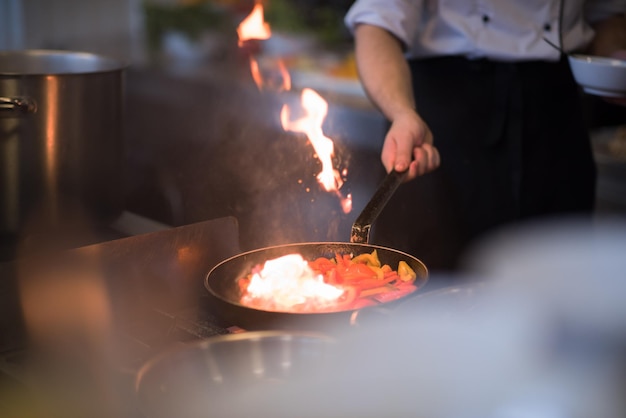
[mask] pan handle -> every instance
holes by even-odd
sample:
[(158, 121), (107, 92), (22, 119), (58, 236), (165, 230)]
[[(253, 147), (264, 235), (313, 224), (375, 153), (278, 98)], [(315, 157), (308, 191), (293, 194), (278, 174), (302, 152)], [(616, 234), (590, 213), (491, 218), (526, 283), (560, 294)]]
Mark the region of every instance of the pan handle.
[(401, 172), (393, 170), (388, 173), (383, 181), (380, 185), (371, 199), (357, 218), (352, 227), (350, 242), (353, 243), (367, 244), (369, 240), (369, 235), (372, 224), (379, 215), (384, 207), (388, 202), (393, 194), (406, 177), (408, 170)]

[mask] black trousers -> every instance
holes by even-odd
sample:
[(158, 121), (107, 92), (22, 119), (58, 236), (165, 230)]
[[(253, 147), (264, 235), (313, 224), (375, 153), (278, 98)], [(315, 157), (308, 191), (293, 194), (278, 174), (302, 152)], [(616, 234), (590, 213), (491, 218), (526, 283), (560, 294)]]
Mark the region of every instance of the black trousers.
[(401, 186), (374, 225), (371, 242), (405, 251), (423, 260), (431, 270), (455, 271), (465, 253), (475, 242), (500, 227), (531, 219), (557, 217), (568, 215), (591, 214), (595, 198), (596, 171), (578, 89), (565, 59), (557, 63), (539, 62), (508, 63), (448, 57), (410, 62), (418, 111), (430, 127), (442, 160), (438, 170)]

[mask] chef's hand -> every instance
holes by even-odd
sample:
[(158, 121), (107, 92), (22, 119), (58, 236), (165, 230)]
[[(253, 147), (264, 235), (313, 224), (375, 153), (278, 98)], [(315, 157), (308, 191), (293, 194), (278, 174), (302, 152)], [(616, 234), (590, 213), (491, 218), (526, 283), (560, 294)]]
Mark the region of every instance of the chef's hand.
[(393, 170), (404, 171), (408, 168), (406, 182), (434, 170), (440, 165), (440, 154), (433, 144), (433, 136), (429, 128), (416, 112), (410, 108), (394, 117), (389, 130), (385, 138), (381, 154), (382, 162), (388, 173)]

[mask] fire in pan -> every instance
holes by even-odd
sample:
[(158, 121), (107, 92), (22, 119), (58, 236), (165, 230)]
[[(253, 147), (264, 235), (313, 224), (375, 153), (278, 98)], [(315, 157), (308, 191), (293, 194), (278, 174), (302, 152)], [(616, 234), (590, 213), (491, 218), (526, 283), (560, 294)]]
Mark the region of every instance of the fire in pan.
[(350, 242), (320, 242), (288, 244), (258, 249), (240, 254), (223, 261), (214, 267), (205, 277), (205, 286), (209, 293), (213, 309), (223, 319), (246, 330), (285, 329), (325, 330), (350, 324), (356, 313), (362, 310), (375, 309), (382, 305), (389, 306), (415, 292), (427, 282), (428, 271), (423, 262), (413, 256), (394, 249), (368, 244), (371, 225), (407, 174), (392, 171), (386, 177), (354, 223), (352, 229)]

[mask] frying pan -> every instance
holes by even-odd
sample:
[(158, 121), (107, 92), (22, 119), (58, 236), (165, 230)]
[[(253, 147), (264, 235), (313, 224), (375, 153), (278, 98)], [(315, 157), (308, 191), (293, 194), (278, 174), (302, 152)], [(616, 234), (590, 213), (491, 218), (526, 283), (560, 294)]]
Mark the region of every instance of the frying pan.
[[(237, 281), (248, 274), (254, 266), (287, 254), (298, 253), (308, 260), (313, 260), (319, 257), (333, 258), (337, 253), (358, 255), (376, 250), (381, 263), (396, 267), (400, 261), (405, 261), (417, 274), (414, 284), (419, 290), (426, 282), (428, 277), (427, 267), (418, 259), (401, 251), (380, 246), (368, 244), (370, 227), (392, 195), (404, 179), (406, 172), (391, 171), (385, 178), (371, 199), (357, 218), (352, 227), (350, 242), (322, 242), (298, 243), (268, 247), (239, 254), (223, 261), (210, 270), (205, 279), (205, 286), (209, 293), (211, 306), (216, 314), (229, 323), (247, 330), (282, 329), (321, 330), (328, 331), (334, 328), (340, 329), (350, 324), (350, 319), (359, 311), (355, 309), (347, 309), (330, 312), (304, 313), (269, 311), (249, 307), (240, 303), (242, 295)], [(387, 307), (405, 298), (406, 296), (393, 301), (381, 303)], [(360, 309), (365, 310), (377, 308), (373, 306)]]

